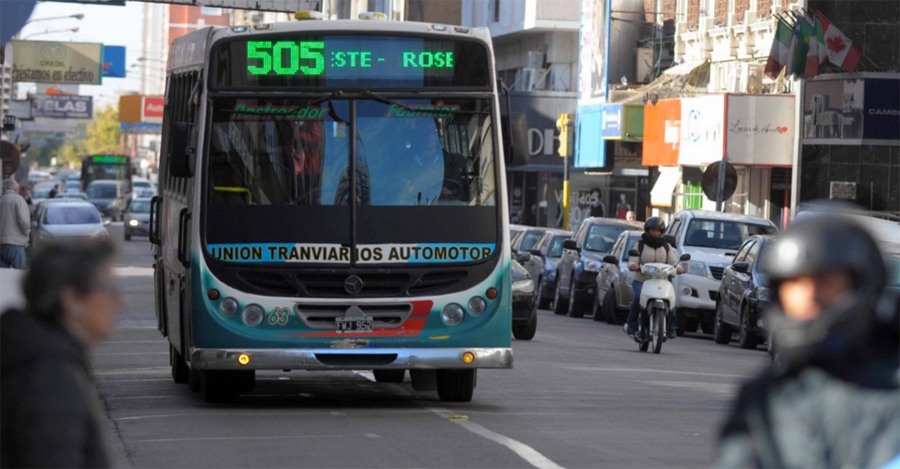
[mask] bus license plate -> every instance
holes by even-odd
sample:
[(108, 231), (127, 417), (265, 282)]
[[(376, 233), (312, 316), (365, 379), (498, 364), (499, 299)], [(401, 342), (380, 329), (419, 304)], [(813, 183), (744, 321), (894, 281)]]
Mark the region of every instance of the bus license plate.
[(335, 318), (335, 329), (337, 333), (369, 333), (373, 332), (373, 321), (372, 317), (360, 318)]

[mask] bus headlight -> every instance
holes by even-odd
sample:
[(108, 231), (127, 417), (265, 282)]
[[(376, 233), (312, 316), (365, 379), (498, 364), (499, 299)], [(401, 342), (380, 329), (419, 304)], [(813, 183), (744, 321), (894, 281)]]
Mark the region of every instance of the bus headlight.
[(254, 327), (258, 326), (262, 321), (265, 314), (264, 309), (260, 305), (254, 304), (250, 304), (243, 309), (242, 316), (243, 323), (249, 326)]
[(454, 303), (449, 303), (442, 309), (441, 317), (444, 323), (450, 326), (454, 326), (460, 324), (464, 317), (465, 311), (461, 305)]
[(469, 312), (475, 315), (481, 314), (485, 311), (486, 307), (486, 302), (482, 297), (476, 296), (470, 299), (467, 304)]
[(233, 316), (237, 312), (239, 308), (239, 304), (235, 298), (229, 297), (225, 297), (219, 305), (219, 309), (220, 313), (228, 317)]
[(524, 293), (529, 294), (534, 291), (534, 284), (533, 280), (529, 279), (522, 279), (520, 280), (516, 280), (512, 282), (512, 291), (518, 293)]

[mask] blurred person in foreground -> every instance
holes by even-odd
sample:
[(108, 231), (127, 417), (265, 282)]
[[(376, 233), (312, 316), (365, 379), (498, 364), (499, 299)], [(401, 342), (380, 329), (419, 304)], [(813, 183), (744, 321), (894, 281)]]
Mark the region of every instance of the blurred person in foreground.
[(25, 269), (25, 249), (28, 244), (31, 225), (30, 209), (25, 199), (18, 193), (19, 187), (16, 181), (11, 177), (3, 181), (3, 193), (0, 197), (0, 268)]
[(108, 240), (48, 244), (35, 255), (23, 282), (25, 310), (7, 310), (0, 318), (0, 429), (0, 467), (109, 467), (112, 463), (108, 445), (105, 439), (106, 423), (99, 403), (88, 360), (88, 353), (95, 344), (112, 333), (121, 302), (112, 267), (113, 245)]
[(713, 467), (807, 467), (811, 468), (882, 467), (900, 454), (900, 326), (897, 321), (897, 298), (885, 291), (886, 267), (877, 243), (866, 229), (847, 217), (834, 214), (797, 220), (764, 255), (763, 268), (768, 276), (773, 300), (769, 318), (781, 363), (743, 385), (730, 416), (722, 429), (718, 458)]

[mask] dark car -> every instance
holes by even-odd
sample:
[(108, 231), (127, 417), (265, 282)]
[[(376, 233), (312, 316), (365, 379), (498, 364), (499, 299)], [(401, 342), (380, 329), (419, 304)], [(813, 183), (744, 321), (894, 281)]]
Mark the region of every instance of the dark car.
[(108, 217), (114, 220), (120, 220), (127, 207), (128, 201), (128, 196), (125, 191), (125, 187), (122, 181), (110, 180), (97, 180), (92, 182), (88, 185), (86, 193), (92, 203), (94, 204), (104, 217)]
[[(547, 229), (541, 238), (531, 251), (533, 255), (532, 260), (526, 267), (536, 281), (538, 308), (545, 309), (549, 307), (555, 295), (557, 266), (563, 251), (563, 242), (572, 237), (573, 232), (557, 229)], [(537, 264), (536, 272), (532, 271), (531, 264)]]
[(641, 238), (643, 231), (639, 230), (622, 232), (609, 254), (604, 259), (604, 263), (597, 278), (597, 292), (594, 298), (592, 317), (596, 321), (604, 320), (611, 324), (623, 324), (633, 299), (633, 287), (634, 273), (628, 269), (629, 253)]
[(129, 206), (124, 216), (124, 239), (128, 241), (134, 236), (149, 236), (149, 228), (150, 208), (151, 198), (136, 198)]
[(767, 235), (756, 235), (749, 238), (743, 243), (735, 256), (733, 263), (724, 269), (723, 278), (719, 288), (714, 327), (714, 341), (720, 344), (728, 344), (731, 340), (733, 331), (739, 331), (738, 345), (745, 349), (755, 349), (760, 342), (765, 342), (767, 336), (766, 321), (761, 312), (771, 300), (771, 290), (765, 287), (767, 280), (760, 272), (761, 260), (765, 251), (775, 238)]
[(609, 252), (622, 231), (641, 229), (642, 223), (615, 219), (592, 217), (584, 220), (572, 239), (563, 242), (563, 254), (557, 265), (557, 286), (555, 296), (554, 313), (559, 314), (567, 314), (572, 317), (582, 317), (586, 308), (591, 307), (596, 289), (596, 278), (602, 266), (603, 259)]
[(537, 316), (536, 299), (534, 286), (534, 282), (526, 269), (514, 258), (511, 262), (512, 292), (512, 328), (513, 336), (519, 340), (531, 340), (534, 336), (536, 332), (537, 322)]

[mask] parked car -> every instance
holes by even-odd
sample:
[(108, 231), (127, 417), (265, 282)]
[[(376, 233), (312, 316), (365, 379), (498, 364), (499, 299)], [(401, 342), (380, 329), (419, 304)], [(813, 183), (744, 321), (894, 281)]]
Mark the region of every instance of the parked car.
[(120, 220), (127, 206), (128, 198), (125, 187), (122, 181), (110, 180), (97, 180), (90, 182), (87, 188), (87, 195), (91, 201), (104, 216), (116, 220)]
[(129, 242), (132, 236), (149, 236), (149, 228), (150, 206), (151, 198), (137, 198), (130, 205), (124, 216), (124, 239)]
[(691, 253), (691, 260), (684, 263), (685, 273), (676, 277), (674, 284), (676, 291), (676, 309), (679, 335), (683, 335), (686, 331), (693, 332), (700, 326), (705, 334), (713, 334), (716, 304), (719, 293), (719, 287), (726, 267), (731, 264), (738, 250), (749, 237), (755, 235), (774, 235), (778, 230), (771, 221), (746, 215), (696, 210), (685, 210), (676, 214), (666, 233), (668, 241), (677, 248), (677, 257)]
[(85, 240), (108, 236), (107, 230), (99, 212), (94, 205), (88, 202), (80, 201), (59, 200), (51, 203), (44, 202), (36, 213), (40, 213), (32, 222), (31, 249), (38, 248), (49, 240), (64, 239), (77, 240), (81, 239)]
[(629, 253), (634, 248), (643, 234), (643, 230), (630, 230), (620, 234), (609, 254), (604, 257), (602, 266), (596, 280), (596, 294), (593, 301), (592, 316), (595, 321), (605, 321), (611, 324), (623, 324), (626, 318), (633, 299), (632, 285), (634, 280), (634, 273), (628, 269)]
[(584, 220), (572, 238), (563, 242), (563, 254), (557, 264), (557, 285), (553, 310), (557, 314), (567, 314), (572, 317), (582, 317), (585, 309), (591, 306), (596, 289), (596, 278), (602, 265), (602, 259), (611, 249), (622, 232), (641, 228), (642, 224), (618, 219), (592, 217)]
[(746, 349), (755, 349), (759, 343), (766, 341), (767, 334), (766, 321), (762, 312), (771, 300), (771, 291), (766, 287), (767, 279), (759, 270), (765, 250), (775, 240), (773, 236), (756, 235), (748, 238), (740, 248), (732, 264), (725, 268), (719, 290), (713, 334), (715, 342), (721, 344), (728, 344), (731, 340), (734, 331), (739, 331), (739, 347)]
[(534, 249), (544, 234), (550, 228), (526, 226), (511, 241), (511, 249), (513, 257), (525, 253), (533, 254), (525, 260), (519, 262), (529, 273), (531, 277), (535, 282), (535, 289), (537, 290), (539, 283), (539, 279), (543, 269), (543, 263), (542, 254), (538, 250)]
[(82, 192), (61, 192), (52, 200), (61, 199), (68, 199), (77, 200), (90, 201), (86, 194)]
[[(540, 269), (536, 275), (536, 281), (538, 308), (545, 309), (549, 307), (555, 295), (557, 266), (563, 251), (563, 242), (572, 237), (573, 232), (557, 229), (547, 229), (532, 250), (533, 255), (536, 250), (540, 254), (533, 257), (539, 262)], [(535, 276), (530, 269), (530, 273)]]
[(76, 193), (81, 192), (81, 186), (80, 179), (69, 179), (64, 182), (64, 188), (63, 193), (70, 193), (74, 192)]
[(153, 185), (149, 180), (141, 178), (133, 178), (133, 184), (134, 188), (133, 195), (134, 199), (143, 197), (148, 198), (152, 197), (156, 195), (156, 190)]
[(512, 290), (512, 328), (513, 336), (519, 340), (530, 340), (535, 336), (537, 324), (537, 309), (534, 282), (528, 272), (516, 259), (512, 259), (511, 264)]

